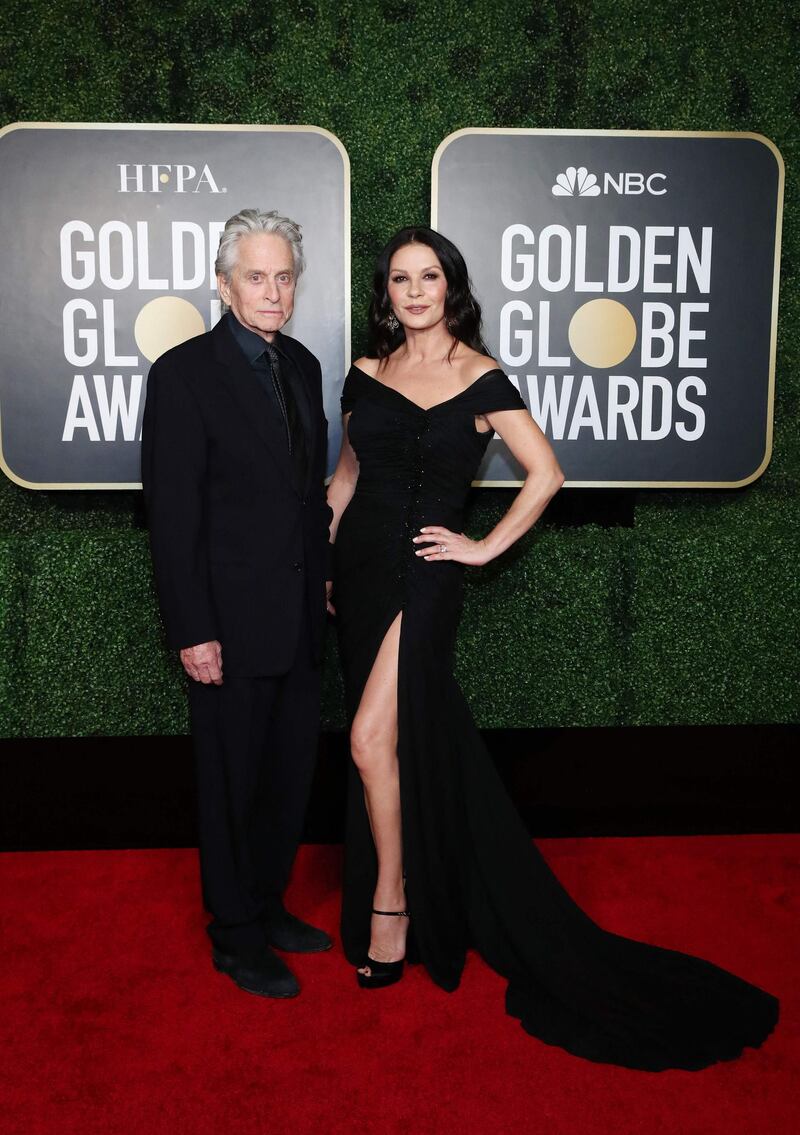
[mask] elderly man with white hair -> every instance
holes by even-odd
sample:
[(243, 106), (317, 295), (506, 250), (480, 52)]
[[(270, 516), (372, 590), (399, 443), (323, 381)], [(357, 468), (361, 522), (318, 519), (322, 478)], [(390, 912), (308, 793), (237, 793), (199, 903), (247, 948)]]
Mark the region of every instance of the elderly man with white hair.
[(142, 472), (155, 577), (167, 640), (179, 652), (187, 676), (197, 775), (201, 875), (214, 966), (246, 991), (263, 996), (288, 997), (300, 992), (296, 977), (273, 949), (311, 953), (331, 947), (330, 936), (287, 912), (282, 899), (300, 838), (316, 756), (319, 715), (320, 671), (329, 583), (328, 528), (331, 514), (324, 495), (326, 431), (319, 362), (301, 343), (281, 332), (293, 312), (296, 283), (305, 265), (299, 225), (275, 212), (246, 209), (230, 218), (222, 235), (216, 265), (218, 288), (226, 312), (214, 329), (167, 352), (151, 366), (142, 433)]

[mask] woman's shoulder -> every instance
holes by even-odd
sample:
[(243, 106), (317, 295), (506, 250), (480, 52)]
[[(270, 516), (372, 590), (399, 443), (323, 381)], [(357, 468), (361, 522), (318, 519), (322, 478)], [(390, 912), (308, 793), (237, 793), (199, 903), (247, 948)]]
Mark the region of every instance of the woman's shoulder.
[(462, 380), (465, 388), (465, 399), (473, 413), (484, 414), (496, 411), (527, 408), (517, 388), (494, 358), (473, 350), (470, 356), (465, 356), (463, 362)]
[(497, 361), (493, 358), (467, 347), (459, 363), (459, 376), (465, 387), (470, 385), (483, 376), (495, 372), (502, 372)]
[(381, 361), (377, 358), (363, 356), (353, 361), (352, 366), (356, 370), (366, 374), (371, 377), (376, 377), (379, 367)]
[(359, 396), (372, 384), (364, 381), (369, 378), (375, 378), (379, 361), (365, 356), (354, 360), (345, 378), (341, 398), (341, 409), (343, 414), (350, 412)]

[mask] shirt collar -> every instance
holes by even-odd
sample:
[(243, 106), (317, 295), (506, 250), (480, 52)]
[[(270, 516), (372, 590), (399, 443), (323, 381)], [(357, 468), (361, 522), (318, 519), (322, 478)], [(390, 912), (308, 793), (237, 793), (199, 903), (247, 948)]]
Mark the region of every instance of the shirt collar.
[[(240, 323), (231, 310), (223, 316), (234, 338), (251, 366), (255, 365), (264, 353), (267, 344), (263, 338)], [(271, 345), (285, 358), (280, 341), (280, 334), (276, 333)]]

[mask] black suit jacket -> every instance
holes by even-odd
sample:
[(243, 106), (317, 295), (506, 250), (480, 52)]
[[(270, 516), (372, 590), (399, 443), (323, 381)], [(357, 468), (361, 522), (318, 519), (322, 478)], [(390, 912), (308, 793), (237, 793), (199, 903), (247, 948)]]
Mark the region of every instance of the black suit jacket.
[(150, 369), (142, 432), (142, 474), (156, 584), (168, 642), (177, 649), (217, 639), (221, 642), (224, 676), (259, 676), (286, 673), (295, 657), (304, 599), (308, 601), (314, 655), (321, 656), (325, 622), (325, 580), (328, 573), (328, 528), (331, 516), (324, 489), (327, 424), (323, 412), (320, 363), (300, 342), (279, 333), (275, 343), (294, 363), (301, 380), (295, 388), (308, 443), (308, 477), (305, 485), (295, 484), (283, 424), (223, 319), (214, 329), (165, 353)]

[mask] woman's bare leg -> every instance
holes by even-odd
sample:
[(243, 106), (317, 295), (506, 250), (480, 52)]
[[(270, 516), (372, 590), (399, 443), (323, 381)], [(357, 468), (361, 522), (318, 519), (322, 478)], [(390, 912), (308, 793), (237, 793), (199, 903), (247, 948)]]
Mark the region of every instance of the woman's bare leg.
[[(351, 751), (363, 783), (367, 810), (378, 860), (378, 875), (373, 904), (377, 910), (402, 911), (406, 908), (403, 884), (402, 834), (397, 746), (397, 703), (398, 657), (402, 611), (386, 633), (363, 691), (361, 701), (351, 729)], [(390, 918), (372, 915), (370, 956), (377, 961), (394, 961), (404, 957), (408, 920), (404, 918)], [(369, 966), (361, 971), (369, 974)]]

